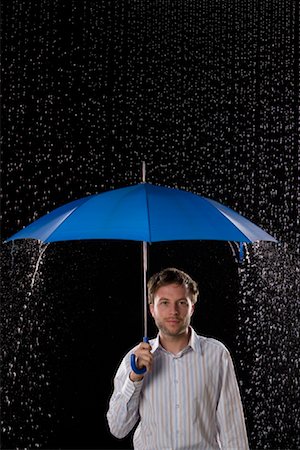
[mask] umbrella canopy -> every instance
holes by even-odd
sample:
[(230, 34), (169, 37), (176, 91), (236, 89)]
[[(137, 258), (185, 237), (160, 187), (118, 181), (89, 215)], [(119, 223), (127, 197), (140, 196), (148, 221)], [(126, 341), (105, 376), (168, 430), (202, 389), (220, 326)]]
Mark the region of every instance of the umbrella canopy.
[(6, 241), (27, 238), (37, 239), (46, 243), (69, 240), (94, 239), (121, 239), (148, 242), (179, 240), (219, 240), (243, 242), (249, 243), (259, 240), (278, 242), (272, 236), (239, 214), (215, 201), (183, 190), (158, 186), (146, 183), (139, 184), (85, 197), (71, 202), (50, 212), (15, 234)]

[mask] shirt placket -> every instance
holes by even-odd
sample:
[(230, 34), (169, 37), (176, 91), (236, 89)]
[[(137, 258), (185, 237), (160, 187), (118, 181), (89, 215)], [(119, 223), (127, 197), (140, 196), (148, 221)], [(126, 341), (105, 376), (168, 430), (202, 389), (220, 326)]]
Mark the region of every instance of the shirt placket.
[(179, 388), (180, 387), (179, 380), (179, 366), (180, 362), (179, 357), (173, 357), (173, 367), (174, 399), (174, 405), (175, 409), (174, 414), (174, 421), (173, 425), (174, 433), (174, 439), (175, 449), (179, 447), (180, 435), (181, 430), (180, 429), (180, 425), (181, 421), (180, 417), (181, 411), (181, 402)]

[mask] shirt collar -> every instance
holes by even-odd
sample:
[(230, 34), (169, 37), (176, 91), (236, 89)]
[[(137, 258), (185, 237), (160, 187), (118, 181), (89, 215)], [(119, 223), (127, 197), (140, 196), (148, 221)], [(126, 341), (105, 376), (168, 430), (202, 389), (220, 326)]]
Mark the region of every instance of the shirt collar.
[(201, 348), (200, 347), (200, 340), (198, 336), (192, 327), (190, 327), (191, 333), (190, 340), (188, 345), (196, 352), (200, 352)]
[[(190, 347), (193, 351), (198, 352), (200, 352), (201, 351), (200, 342), (199, 338), (193, 328), (190, 325), (191, 334), (189, 342), (187, 346), (188, 347)], [(151, 344), (152, 348), (152, 353), (154, 353), (159, 349), (163, 349), (163, 348), (160, 343), (159, 338), (159, 332), (152, 342)]]

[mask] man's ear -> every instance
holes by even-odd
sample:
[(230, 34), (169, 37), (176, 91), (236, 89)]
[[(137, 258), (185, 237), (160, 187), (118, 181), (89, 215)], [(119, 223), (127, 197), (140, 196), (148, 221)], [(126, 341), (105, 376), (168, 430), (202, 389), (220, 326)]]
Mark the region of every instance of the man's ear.
[(153, 303), (150, 303), (149, 305), (149, 309), (152, 316), (153, 316), (153, 313), (154, 307)]
[(191, 316), (192, 316), (195, 310), (195, 304), (192, 304), (192, 309)]

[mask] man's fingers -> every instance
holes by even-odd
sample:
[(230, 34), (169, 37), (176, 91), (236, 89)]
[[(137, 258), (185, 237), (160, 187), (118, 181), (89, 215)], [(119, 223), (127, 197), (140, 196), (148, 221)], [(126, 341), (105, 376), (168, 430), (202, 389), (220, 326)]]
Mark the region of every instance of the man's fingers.
[(136, 355), (139, 363), (142, 364), (146, 363), (148, 364), (152, 364), (153, 356), (150, 354), (138, 354), (140, 355)]
[(152, 360), (150, 360), (142, 359), (138, 358), (137, 363), (138, 368), (146, 367), (147, 371), (151, 371), (152, 365)]
[(146, 367), (147, 371), (151, 371), (153, 356), (151, 352), (151, 348), (150, 344), (145, 342), (141, 342), (138, 346), (134, 352), (134, 353), (136, 357), (136, 363), (138, 368), (141, 369), (142, 367)]
[(146, 356), (138, 357), (138, 361), (142, 364), (147, 365), (145, 366), (149, 365), (148, 366), (152, 364), (152, 359), (151, 355), (144, 355)]
[(149, 350), (150, 352), (151, 348), (150, 344), (145, 342), (145, 343), (143, 342), (139, 344), (138, 348), (148, 350)]
[(144, 354), (151, 354), (151, 346), (147, 343), (140, 343), (138, 347), (136, 349), (134, 353), (138, 356)]

